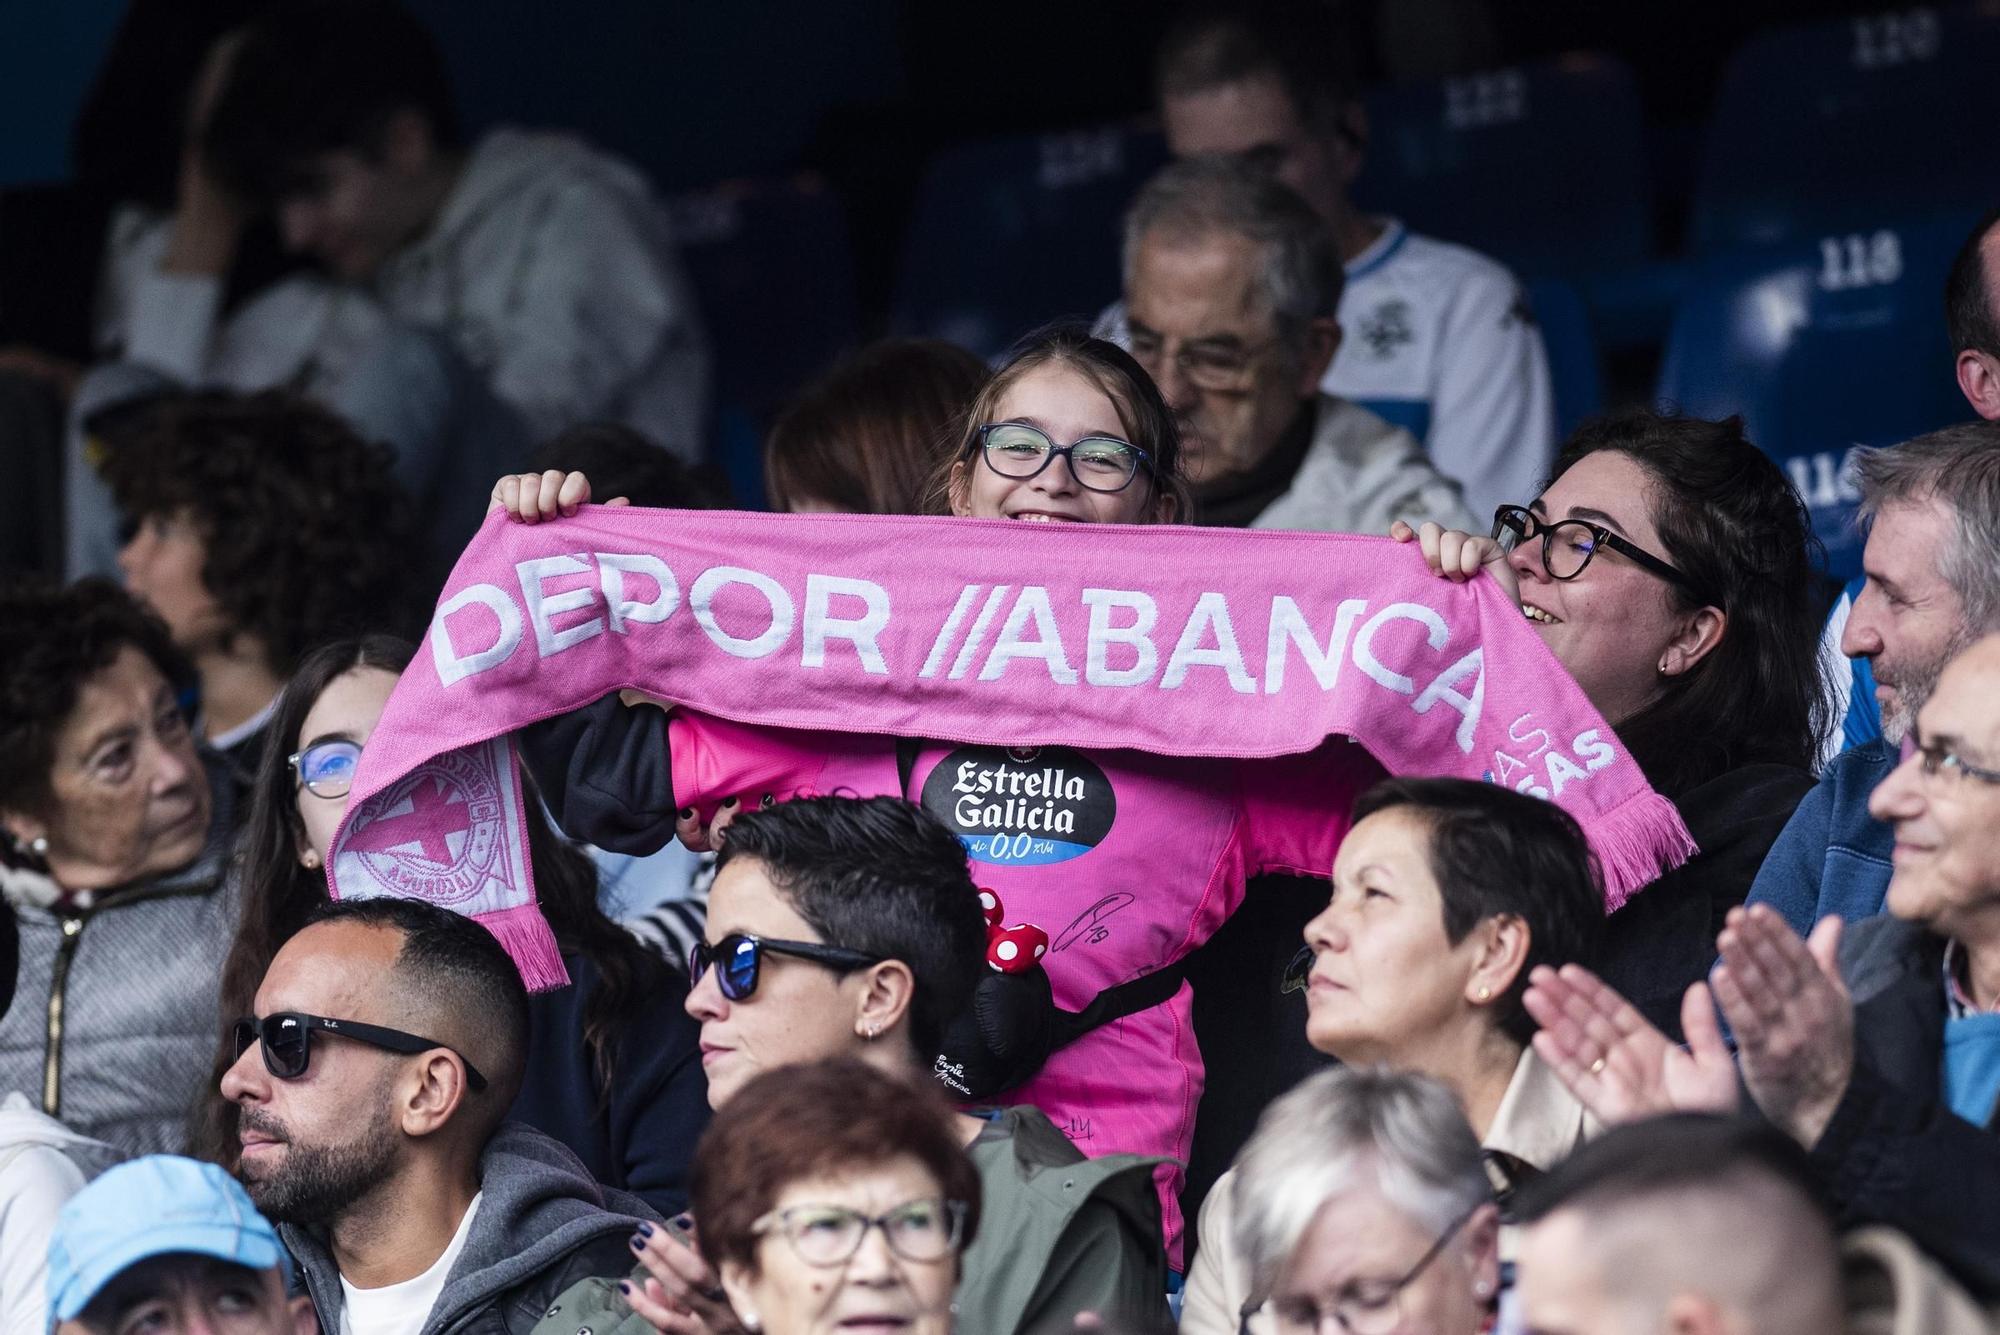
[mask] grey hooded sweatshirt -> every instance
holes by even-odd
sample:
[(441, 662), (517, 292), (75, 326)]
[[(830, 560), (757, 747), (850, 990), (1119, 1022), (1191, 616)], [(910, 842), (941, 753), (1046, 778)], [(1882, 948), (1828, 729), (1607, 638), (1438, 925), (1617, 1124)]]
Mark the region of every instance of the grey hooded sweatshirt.
[[(490, 1141), (480, 1161), (481, 1202), (468, 1237), (422, 1330), (422, 1335), (527, 1335), (563, 1291), (583, 1277), (626, 1274), (634, 1263), (629, 1241), (641, 1221), (658, 1222), (660, 1218), (640, 1198), (598, 1185), (571, 1152), (555, 1140), (524, 1125), (505, 1123)], [(339, 1331), (343, 1298), (338, 1270), (322, 1229), (284, 1223), (278, 1231), (291, 1252), (324, 1332)]]

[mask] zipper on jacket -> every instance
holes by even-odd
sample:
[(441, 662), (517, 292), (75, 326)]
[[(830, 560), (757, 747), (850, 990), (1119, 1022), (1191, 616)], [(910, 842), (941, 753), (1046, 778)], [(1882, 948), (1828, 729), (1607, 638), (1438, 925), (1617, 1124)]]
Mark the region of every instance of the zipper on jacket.
[(63, 915), (61, 923), (62, 938), (53, 965), (48, 1005), (43, 1095), (43, 1110), (48, 1116), (60, 1119), (61, 1071), (61, 1050), (67, 974), (73, 960), (86, 915)]

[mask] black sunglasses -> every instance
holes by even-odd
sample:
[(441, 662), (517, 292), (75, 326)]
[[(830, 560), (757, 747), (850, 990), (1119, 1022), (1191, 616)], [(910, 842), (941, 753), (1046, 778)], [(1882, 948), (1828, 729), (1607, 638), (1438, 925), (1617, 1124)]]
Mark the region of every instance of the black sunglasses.
[(1722, 605), (1675, 567), (1601, 525), (1578, 519), (1544, 521), (1527, 508), (1516, 505), (1503, 505), (1496, 509), (1492, 536), (1508, 552), (1524, 542), (1541, 537), (1543, 567), (1551, 578), (1562, 581), (1576, 579), (1601, 547), (1619, 552), (1654, 575), (1675, 584), (1702, 602)]
[(882, 963), (883, 957), (858, 951), (816, 943), (765, 938), (743, 933), (729, 933), (713, 944), (697, 940), (689, 951), (689, 982), (691, 987), (699, 982), (711, 965), (716, 965), (718, 986), (726, 1000), (742, 1001), (753, 994), (759, 982), (762, 954), (768, 952), (804, 959), (844, 973)]
[(265, 1069), (276, 1079), (291, 1080), (303, 1077), (310, 1063), (311, 1034), (317, 1030), (402, 1054), (414, 1054), (441, 1048), (461, 1057), (470, 1087), (476, 1092), (485, 1090), (487, 1081), (469, 1060), (448, 1045), (391, 1028), (294, 1012), (281, 1012), (260, 1018), (250, 1017), (234, 1022), (235, 1051), (239, 1060), (253, 1042), (260, 1042)]

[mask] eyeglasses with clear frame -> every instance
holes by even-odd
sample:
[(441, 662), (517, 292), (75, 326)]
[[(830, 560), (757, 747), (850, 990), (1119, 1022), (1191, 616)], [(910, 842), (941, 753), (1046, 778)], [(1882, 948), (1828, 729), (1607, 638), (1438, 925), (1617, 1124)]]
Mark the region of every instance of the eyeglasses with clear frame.
[(316, 797), (330, 800), (344, 797), (349, 794), (362, 751), (360, 744), (344, 739), (322, 741), (289, 756), (287, 762), (302, 787)]
[(1492, 536), (1504, 551), (1513, 552), (1521, 543), (1540, 537), (1543, 567), (1551, 578), (1561, 581), (1576, 580), (1600, 549), (1615, 550), (1655, 576), (1677, 585), (1702, 602), (1721, 606), (1674, 566), (1599, 524), (1579, 519), (1544, 521), (1523, 505), (1504, 505), (1496, 508)]
[(1329, 1335), (1330, 1330), (1350, 1335), (1391, 1335), (1402, 1323), (1401, 1303), (1404, 1292), (1417, 1280), (1477, 1213), (1478, 1205), (1459, 1216), (1412, 1267), (1396, 1280), (1353, 1280), (1325, 1302), (1302, 1295), (1273, 1296), (1258, 1303), (1245, 1303), (1239, 1314), (1239, 1335), (1249, 1335), (1249, 1320), (1259, 1309), (1269, 1306), (1279, 1330), (1286, 1335)]
[(1949, 747), (1935, 742), (1925, 743), (1917, 726), (1913, 723), (1910, 730), (1913, 752), (1918, 758), (1921, 773), (1930, 780), (1946, 775), (1962, 779), (1971, 779), (1987, 785), (2000, 786), (2000, 769), (1982, 767), (1965, 760)]
[(1067, 446), (1057, 446), (1045, 432), (1024, 423), (1006, 422), (981, 425), (978, 432), (984, 463), (997, 475), (1018, 480), (1033, 479), (1060, 457), (1065, 458), (1073, 478), (1087, 490), (1108, 494), (1120, 492), (1129, 486), (1141, 466), (1151, 471), (1152, 457), (1142, 448), (1112, 436), (1087, 436)]
[(877, 1216), (836, 1205), (804, 1204), (765, 1214), (751, 1224), (752, 1234), (781, 1233), (802, 1263), (829, 1269), (847, 1264), (858, 1252), (869, 1230), (879, 1227), (891, 1252), (907, 1261), (923, 1264), (941, 1261), (957, 1251), (962, 1235), (966, 1210), (964, 1202), (919, 1197)]

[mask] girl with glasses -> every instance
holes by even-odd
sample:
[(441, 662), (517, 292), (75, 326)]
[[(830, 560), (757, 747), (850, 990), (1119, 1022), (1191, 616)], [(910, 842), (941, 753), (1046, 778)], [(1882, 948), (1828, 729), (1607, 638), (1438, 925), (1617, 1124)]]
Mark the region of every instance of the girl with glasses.
[[(1812, 781), (1810, 767), (1830, 718), (1817, 655), (1820, 600), (1809, 515), (1782, 470), (1744, 437), (1741, 419), (1710, 421), (1637, 411), (1587, 423), (1562, 447), (1549, 484), (1525, 505), (1501, 507), (1492, 537), (1397, 524), (1391, 536), (1420, 544), (1434, 572), (1459, 581), (1488, 571), (1512, 593), (1548, 648), (1610, 723), (1656, 789), (1674, 801), (1703, 852), (1641, 893), (1611, 919), (1605, 973), (1653, 1019), (1677, 1034), (1681, 992), (1714, 962), (1713, 940), (1729, 907), (1743, 902), (1759, 864)], [(1545, 741), (1528, 728), (1519, 756), (1498, 757), (1495, 779), (1512, 787), (1538, 769)]]
[[(1029, 751), (865, 735), (749, 727), (675, 707), (670, 715), (613, 697), (521, 731), (516, 741), (564, 830), (617, 852), (648, 853), (673, 836), (705, 849), (720, 817), (817, 792), (893, 795), (921, 803), (966, 842), (978, 881), (1001, 896), (1010, 923), (1036, 923), (1051, 937), (1046, 966), (1058, 1006), (1076, 1012), (1110, 987), (1174, 965), (1209, 938), (1243, 900), (1248, 879), (1269, 870), (1325, 877), (1353, 798), (1382, 772), (1362, 748), (1336, 740), (1306, 755), (1252, 764), (1052, 747)], [(1116, 346), (1068, 330), (1036, 337), (999, 369), (975, 401), (936, 490), (942, 506), (961, 516), (1014, 523), (1024, 566), (1048, 549), (1033, 526), (1063, 523), (1161, 523), (1187, 517), (1175, 420), (1146, 373)], [(1170, 1000), (1084, 1034), (1006, 1098), (1039, 1107), (1087, 1153), (1136, 1152), (1175, 1162), (1157, 1171), (1170, 1263), (1178, 1263), (1180, 1167), (1190, 1153), (1203, 1064), (1191, 1030), (1191, 991), (1184, 986)], [(558, 517), (590, 498), (587, 478), (551, 474), (502, 479), (493, 501), (523, 523)], [(985, 792), (1035, 793), (1033, 801), (967, 800)]]
[[(562, 949), (572, 986), (530, 996), (533, 1028), (525, 1083), (509, 1114), (566, 1143), (598, 1180), (641, 1196), (666, 1215), (685, 1207), (692, 1145), (708, 1117), (693, 1025), (681, 1008), (686, 989), (666, 963), (599, 911), (594, 864), (549, 828), (536, 802), (527, 803), (528, 841), (541, 902)], [(398, 676), (413, 656), (413, 645), (393, 637), (371, 636), (329, 644), (308, 654), (276, 703), (236, 870), (244, 905), (223, 969), (221, 1014), (231, 1018), (252, 1013), (254, 994), (273, 956), (327, 898), (324, 857), (345, 809), (352, 777)], [(197, 1145), (204, 1156), (229, 1165), (237, 1157), (236, 1105), (215, 1095), (221, 1075), (237, 1058), (237, 1039), (229, 1033), (216, 1045), (215, 1076), (198, 1118)], [(452, 856), (449, 841), (424, 855)]]

